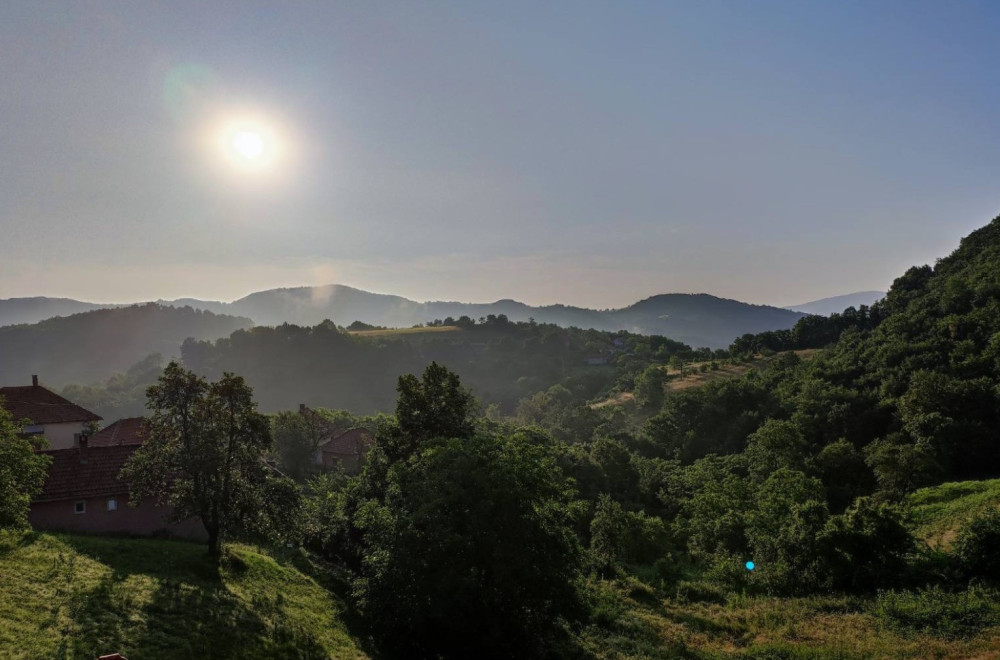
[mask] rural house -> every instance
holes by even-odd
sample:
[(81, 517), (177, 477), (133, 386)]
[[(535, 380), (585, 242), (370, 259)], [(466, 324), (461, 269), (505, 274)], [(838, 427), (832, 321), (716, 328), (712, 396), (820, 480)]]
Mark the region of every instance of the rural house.
[(119, 474), (128, 459), (143, 442), (142, 418), (121, 419), (91, 437), (80, 435), (77, 446), (40, 452), (52, 458), (48, 476), (42, 491), (32, 502), (28, 520), (35, 529), (105, 534), (152, 535), (172, 536), (202, 540), (207, 537), (199, 520), (189, 520), (176, 524), (167, 523), (167, 517), (171, 510), (147, 501), (136, 507), (128, 507), (129, 485)]
[(366, 428), (353, 428), (346, 431), (340, 432), (335, 430), (332, 435), (319, 446), (314, 462), (328, 469), (339, 466), (349, 473), (361, 469), (365, 455), (374, 442), (374, 435)]
[(341, 429), (318, 413), (310, 409), (304, 404), (299, 404), (299, 414), (307, 418), (311, 425), (319, 429), (321, 436), (312, 462), (328, 470), (338, 466), (348, 472), (359, 470), (367, 452), (374, 442), (374, 434), (366, 428), (358, 427), (345, 430)]
[(73, 403), (38, 384), (38, 375), (32, 375), (32, 385), (28, 386), (0, 387), (0, 404), (10, 412), (15, 422), (27, 421), (22, 431), (26, 435), (43, 435), (47, 440), (50, 449), (66, 449), (74, 446), (78, 437), (87, 430), (90, 425), (101, 420), (100, 416)]

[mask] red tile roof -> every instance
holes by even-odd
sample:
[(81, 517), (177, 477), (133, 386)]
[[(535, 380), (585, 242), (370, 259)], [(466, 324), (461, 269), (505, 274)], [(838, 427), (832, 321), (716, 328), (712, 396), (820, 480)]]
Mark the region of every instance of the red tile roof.
[(131, 445), (142, 445), (146, 436), (142, 425), (146, 418), (136, 417), (120, 419), (90, 437), (89, 442), (89, 447), (101, 447)]
[(8, 410), (16, 421), (27, 419), (36, 424), (47, 424), (67, 422), (81, 422), (98, 421), (103, 419), (96, 414), (77, 405), (41, 386), (0, 387), (0, 397), (3, 407)]
[(55, 501), (125, 494), (129, 491), (128, 483), (119, 477), (119, 473), (127, 460), (139, 446), (133, 445), (77, 448), (44, 451), (40, 453), (53, 457), (48, 476), (41, 493), (35, 498), (35, 502)]

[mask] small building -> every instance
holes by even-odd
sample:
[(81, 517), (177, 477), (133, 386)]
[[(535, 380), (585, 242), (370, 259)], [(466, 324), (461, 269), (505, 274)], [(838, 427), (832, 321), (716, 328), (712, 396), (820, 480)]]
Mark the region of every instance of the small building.
[(332, 469), (338, 466), (348, 472), (358, 471), (363, 464), (365, 455), (375, 441), (374, 433), (368, 429), (360, 427), (341, 430), (338, 426), (304, 404), (299, 404), (299, 414), (306, 418), (311, 426), (319, 430), (320, 438), (313, 459), (313, 463), (326, 469)]
[(28, 435), (41, 435), (47, 438), (49, 449), (65, 449), (74, 447), (77, 438), (93, 424), (101, 420), (100, 416), (73, 403), (38, 384), (38, 375), (32, 375), (32, 385), (28, 386), (0, 387), (0, 404), (10, 412), (15, 422), (26, 422), (21, 432)]
[(366, 453), (374, 443), (374, 434), (366, 428), (353, 428), (346, 431), (340, 432), (335, 430), (333, 435), (319, 446), (314, 461), (328, 470), (338, 466), (347, 472), (353, 472), (358, 470), (362, 467)]
[(175, 524), (167, 521), (171, 509), (146, 501), (136, 507), (128, 506), (129, 486), (120, 473), (123, 466), (142, 443), (141, 417), (117, 421), (94, 436), (95, 444), (84, 434), (76, 447), (39, 452), (52, 457), (49, 473), (42, 491), (32, 502), (28, 519), (35, 529), (67, 532), (145, 536), (167, 536), (203, 540), (208, 537), (200, 520), (192, 519)]

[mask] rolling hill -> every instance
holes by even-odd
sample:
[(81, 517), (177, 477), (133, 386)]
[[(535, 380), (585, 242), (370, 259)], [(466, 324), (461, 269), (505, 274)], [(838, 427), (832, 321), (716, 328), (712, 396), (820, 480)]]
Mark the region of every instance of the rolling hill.
[(146, 304), (112, 309), (101, 309), (50, 319), (34, 324), (0, 327), (0, 384), (22, 384), (29, 381), (31, 374), (38, 374), (45, 385), (60, 387), (72, 383), (90, 383), (123, 371), (152, 353), (159, 353), (167, 357), (178, 355), (181, 343), (187, 338), (214, 339), (254, 325), (250, 319), (217, 314), (190, 308)]
[[(257, 292), (229, 303), (194, 299), (160, 300), (155, 304), (174, 307), (186, 307), (248, 318), (258, 325), (277, 326), (284, 322), (309, 327), (329, 319), (344, 327), (354, 321), (389, 327), (408, 327), (434, 320), (467, 316), (473, 319), (503, 314), (513, 321), (534, 321), (568, 327), (609, 331), (625, 330), (639, 334), (660, 334), (695, 347), (724, 348), (742, 334), (790, 328), (804, 314), (786, 309), (745, 303), (704, 294), (664, 294), (651, 297), (621, 309), (599, 310), (563, 305), (534, 306), (508, 299), (487, 303), (467, 303), (451, 301), (416, 302), (399, 296), (367, 292), (347, 286), (334, 284), (314, 287), (280, 288)], [(35, 298), (0, 300), (0, 324), (36, 322), (42, 318), (109, 306), (61, 299)]]
[(0, 326), (36, 323), (53, 317), (64, 316), (100, 309), (115, 307), (117, 305), (84, 302), (66, 298), (29, 297), (23, 298), (0, 299)]

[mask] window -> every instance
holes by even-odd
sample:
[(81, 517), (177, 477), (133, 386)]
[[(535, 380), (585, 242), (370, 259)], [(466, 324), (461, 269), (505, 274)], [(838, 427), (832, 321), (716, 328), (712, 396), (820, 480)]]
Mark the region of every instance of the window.
[(107, 498), (107, 511), (110, 512), (117, 511), (118, 505), (116, 498)]
[(86, 513), (86, 501), (76, 501), (74, 505), (74, 514), (82, 514)]

